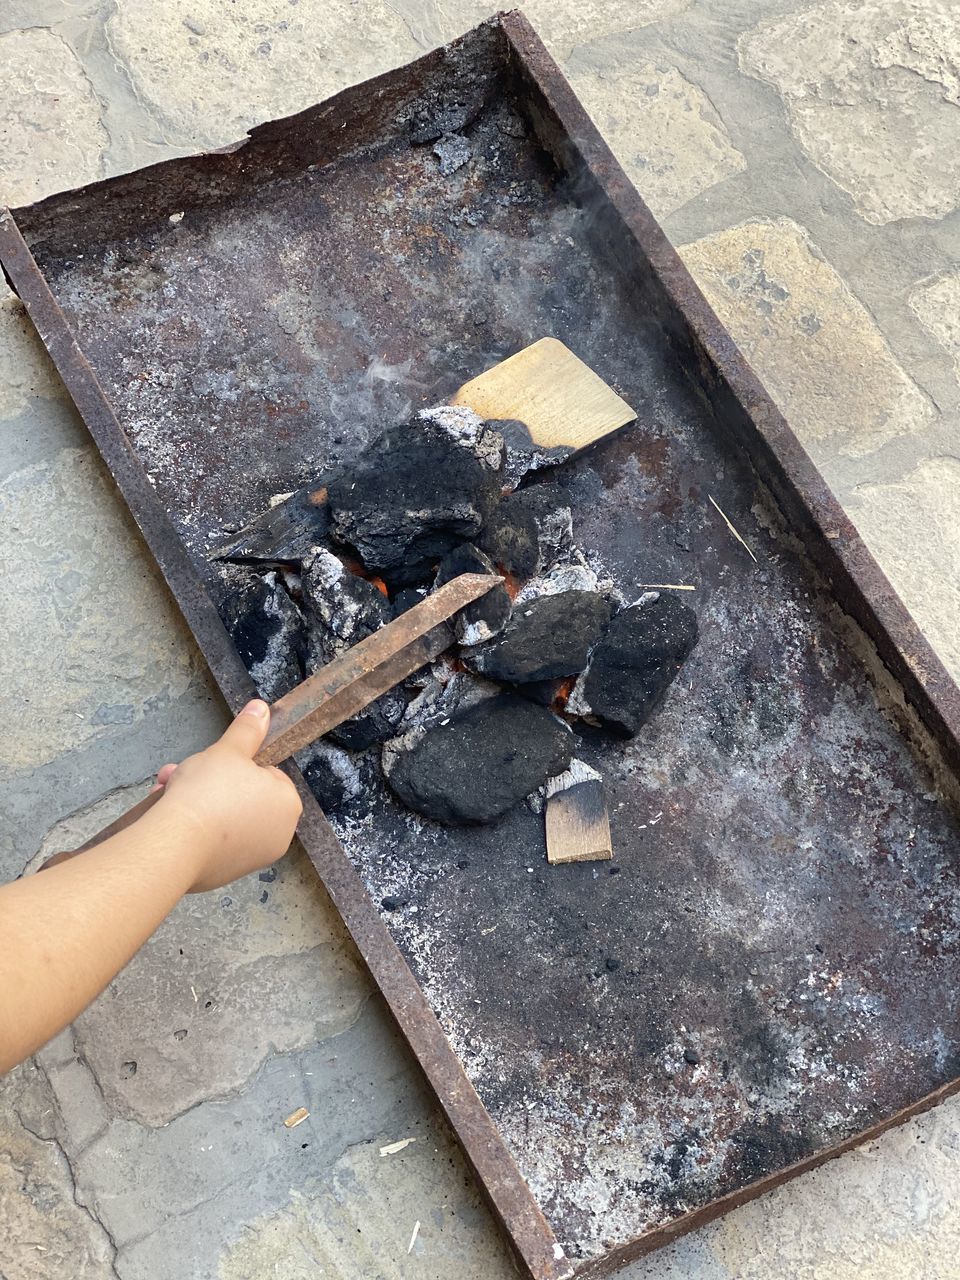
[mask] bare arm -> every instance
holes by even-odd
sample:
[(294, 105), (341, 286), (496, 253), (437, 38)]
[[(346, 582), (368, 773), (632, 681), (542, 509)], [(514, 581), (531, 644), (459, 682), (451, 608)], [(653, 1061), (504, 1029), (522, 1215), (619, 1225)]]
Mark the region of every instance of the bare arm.
[(34, 876), (0, 887), (0, 1072), (6, 1071), (41, 1046), (86, 1007), (131, 958), (185, 893), (213, 889), (275, 861), (289, 845), (302, 808), (296, 790), (283, 773), (252, 763), (269, 725), (269, 709), (260, 701), (247, 706), (217, 743), (175, 768), (160, 772), (166, 786), (159, 802), (132, 826), (92, 849)]

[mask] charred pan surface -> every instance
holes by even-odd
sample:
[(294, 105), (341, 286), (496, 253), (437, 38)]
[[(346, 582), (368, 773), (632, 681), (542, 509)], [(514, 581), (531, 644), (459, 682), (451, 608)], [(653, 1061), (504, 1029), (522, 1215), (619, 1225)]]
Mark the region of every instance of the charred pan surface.
[[(333, 162), (296, 173), (297, 144), (276, 133), (275, 159), (262, 136), (235, 182), (211, 159), (211, 189), (190, 169), (183, 206), (143, 175), (62, 207), (85, 230), (76, 250), (49, 203), (33, 227), (39, 260), (199, 573), (219, 605), (227, 589), (206, 555), (265, 508), (270, 496), (340, 471), (373, 435), (544, 333), (563, 339), (638, 409), (638, 424), (558, 472), (582, 545), (600, 554), (631, 601), (650, 583), (691, 584), (701, 638), (658, 712), (627, 745), (584, 729), (573, 750), (605, 777), (616, 854), (613, 865), (546, 867), (541, 817), (521, 806), (494, 827), (452, 831), (411, 818), (378, 783), (355, 788), (340, 756), (324, 762), (354, 796), (337, 829), (373, 900), (402, 903), (382, 915), (567, 1253), (586, 1265), (785, 1166), (844, 1141), (950, 1081), (960, 1070), (960, 887), (957, 883), (958, 831), (835, 632), (832, 607), (792, 548), (770, 533), (754, 478), (688, 380), (651, 298), (660, 296), (639, 253), (605, 257), (610, 210), (584, 204), (529, 133), (527, 101), (507, 80), (473, 73), (468, 49), (438, 64), (412, 116), (409, 84), (369, 108), (396, 111), (397, 141), (337, 152), (333, 119), (313, 131)], [(707, 497), (714, 496), (759, 558), (755, 565), (719, 519)], [(139, 207), (157, 213), (150, 226), (134, 226)], [(110, 237), (96, 240), (98, 215)]]

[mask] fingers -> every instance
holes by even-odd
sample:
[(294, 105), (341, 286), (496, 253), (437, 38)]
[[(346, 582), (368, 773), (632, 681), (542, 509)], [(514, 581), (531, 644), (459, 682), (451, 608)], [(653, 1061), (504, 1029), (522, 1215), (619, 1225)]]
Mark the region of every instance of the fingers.
[(244, 707), (220, 739), (220, 745), (228, 747), (251, 759), (256, 755), (268, 732), (270, 720), (270, 709), (267, 703), (255, 698)]
[(156, 783), (151, 787), (149, 795), (163, 790), (177, 767), (176, 763), (168, 763), (161, 767), (156, 776)]

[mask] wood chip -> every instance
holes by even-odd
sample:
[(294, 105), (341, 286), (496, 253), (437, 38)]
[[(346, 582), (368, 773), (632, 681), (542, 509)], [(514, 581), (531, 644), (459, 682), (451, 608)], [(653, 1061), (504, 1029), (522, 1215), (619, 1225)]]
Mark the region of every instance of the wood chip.
[(546, 840), (548, 861), (552, 864), (598, 860), (608, 860), (613, 857), (609, 819), (601, 776), (582, 761), (574, 759), (566, 772), (548, 781), (546, 809)]
[(380, 1148), (379, 1153), (381, 1157), (392, 1155), (404, 1149), (416, 1141), (416, 1137), (410, 1137), (387, 1145)]
[(730, 531), (738, 542), (744, 547), (755, 563), (759, 562), (757, 557), (712, 496), (708, 495), (709, 500), (714, 507), (721, 516)]
[(284, 1126), (289, 1129), (295, 1128), (309, 1117), (310, 1113), (305, 1107), (300, 1107), (289, 1115), (283, 1122)]

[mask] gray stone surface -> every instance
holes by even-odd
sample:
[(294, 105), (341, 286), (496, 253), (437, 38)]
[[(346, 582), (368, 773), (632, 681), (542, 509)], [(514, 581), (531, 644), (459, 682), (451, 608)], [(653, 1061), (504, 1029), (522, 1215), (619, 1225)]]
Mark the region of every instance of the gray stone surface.
[(917, 0), (903, 5), (884, 0), (834, 0), (824, 4), (801, 8), (763, 24), (740, 39), (743, 70), (769, 81), (780, 91), (798, 141), (813, 161), (850, 194), (857, 210), (867, 221), (880, 224), (910, 217), (940, 218), (954, 210), (960, 198), (960, 154), (957, 149), (956, 109), (960, 104), (960, 14), (952, 0)]
[(682, 247), (682, 256), (719, 315), (765, 383), (811, 455), (826, 468), (836, 455), (862, 456), (903, 435), (922, 430), (935, 413), (931, 402), (895, 360), (879, 327), (800, 225), (789, 219), (749, 221)]
[[(960, 8), (945, 0), (529, 0), (523, 5), (711, 299), (826, 474), (941, 656), (959, 675), (960, 307)], [(78, 1023), (0, 1084), (0, 1274), (7, 1280), (313, 1277), (506, 1280), (513, 1272), (477, 1191), (301, 853), (291, 854), (272, 881), (251, 880), (185, 904)], [(224, 713), (187, 635), (18, 304), (0, 284), (0, 683), (0, 873), (6, 876), (85, 836), (137, 799), (154, 768), (209, 741)], [(8, 0), (0, 9), (0, 199), (16, 202), (167, 156), (233, 140), (255, 122), (287, 113), (454, 36), (495, 8), (491, 0), (171, 0)], [(960, 1104), (952, 1102), (626, 1270), (631, 1280), (871, 1280), (960, 1278)], [(282, 1119), (302, 1104), (311, 1118), (288, 1131)], [(379, 1149), (409, 1136), (417, 1141), (389, 1157)]]

